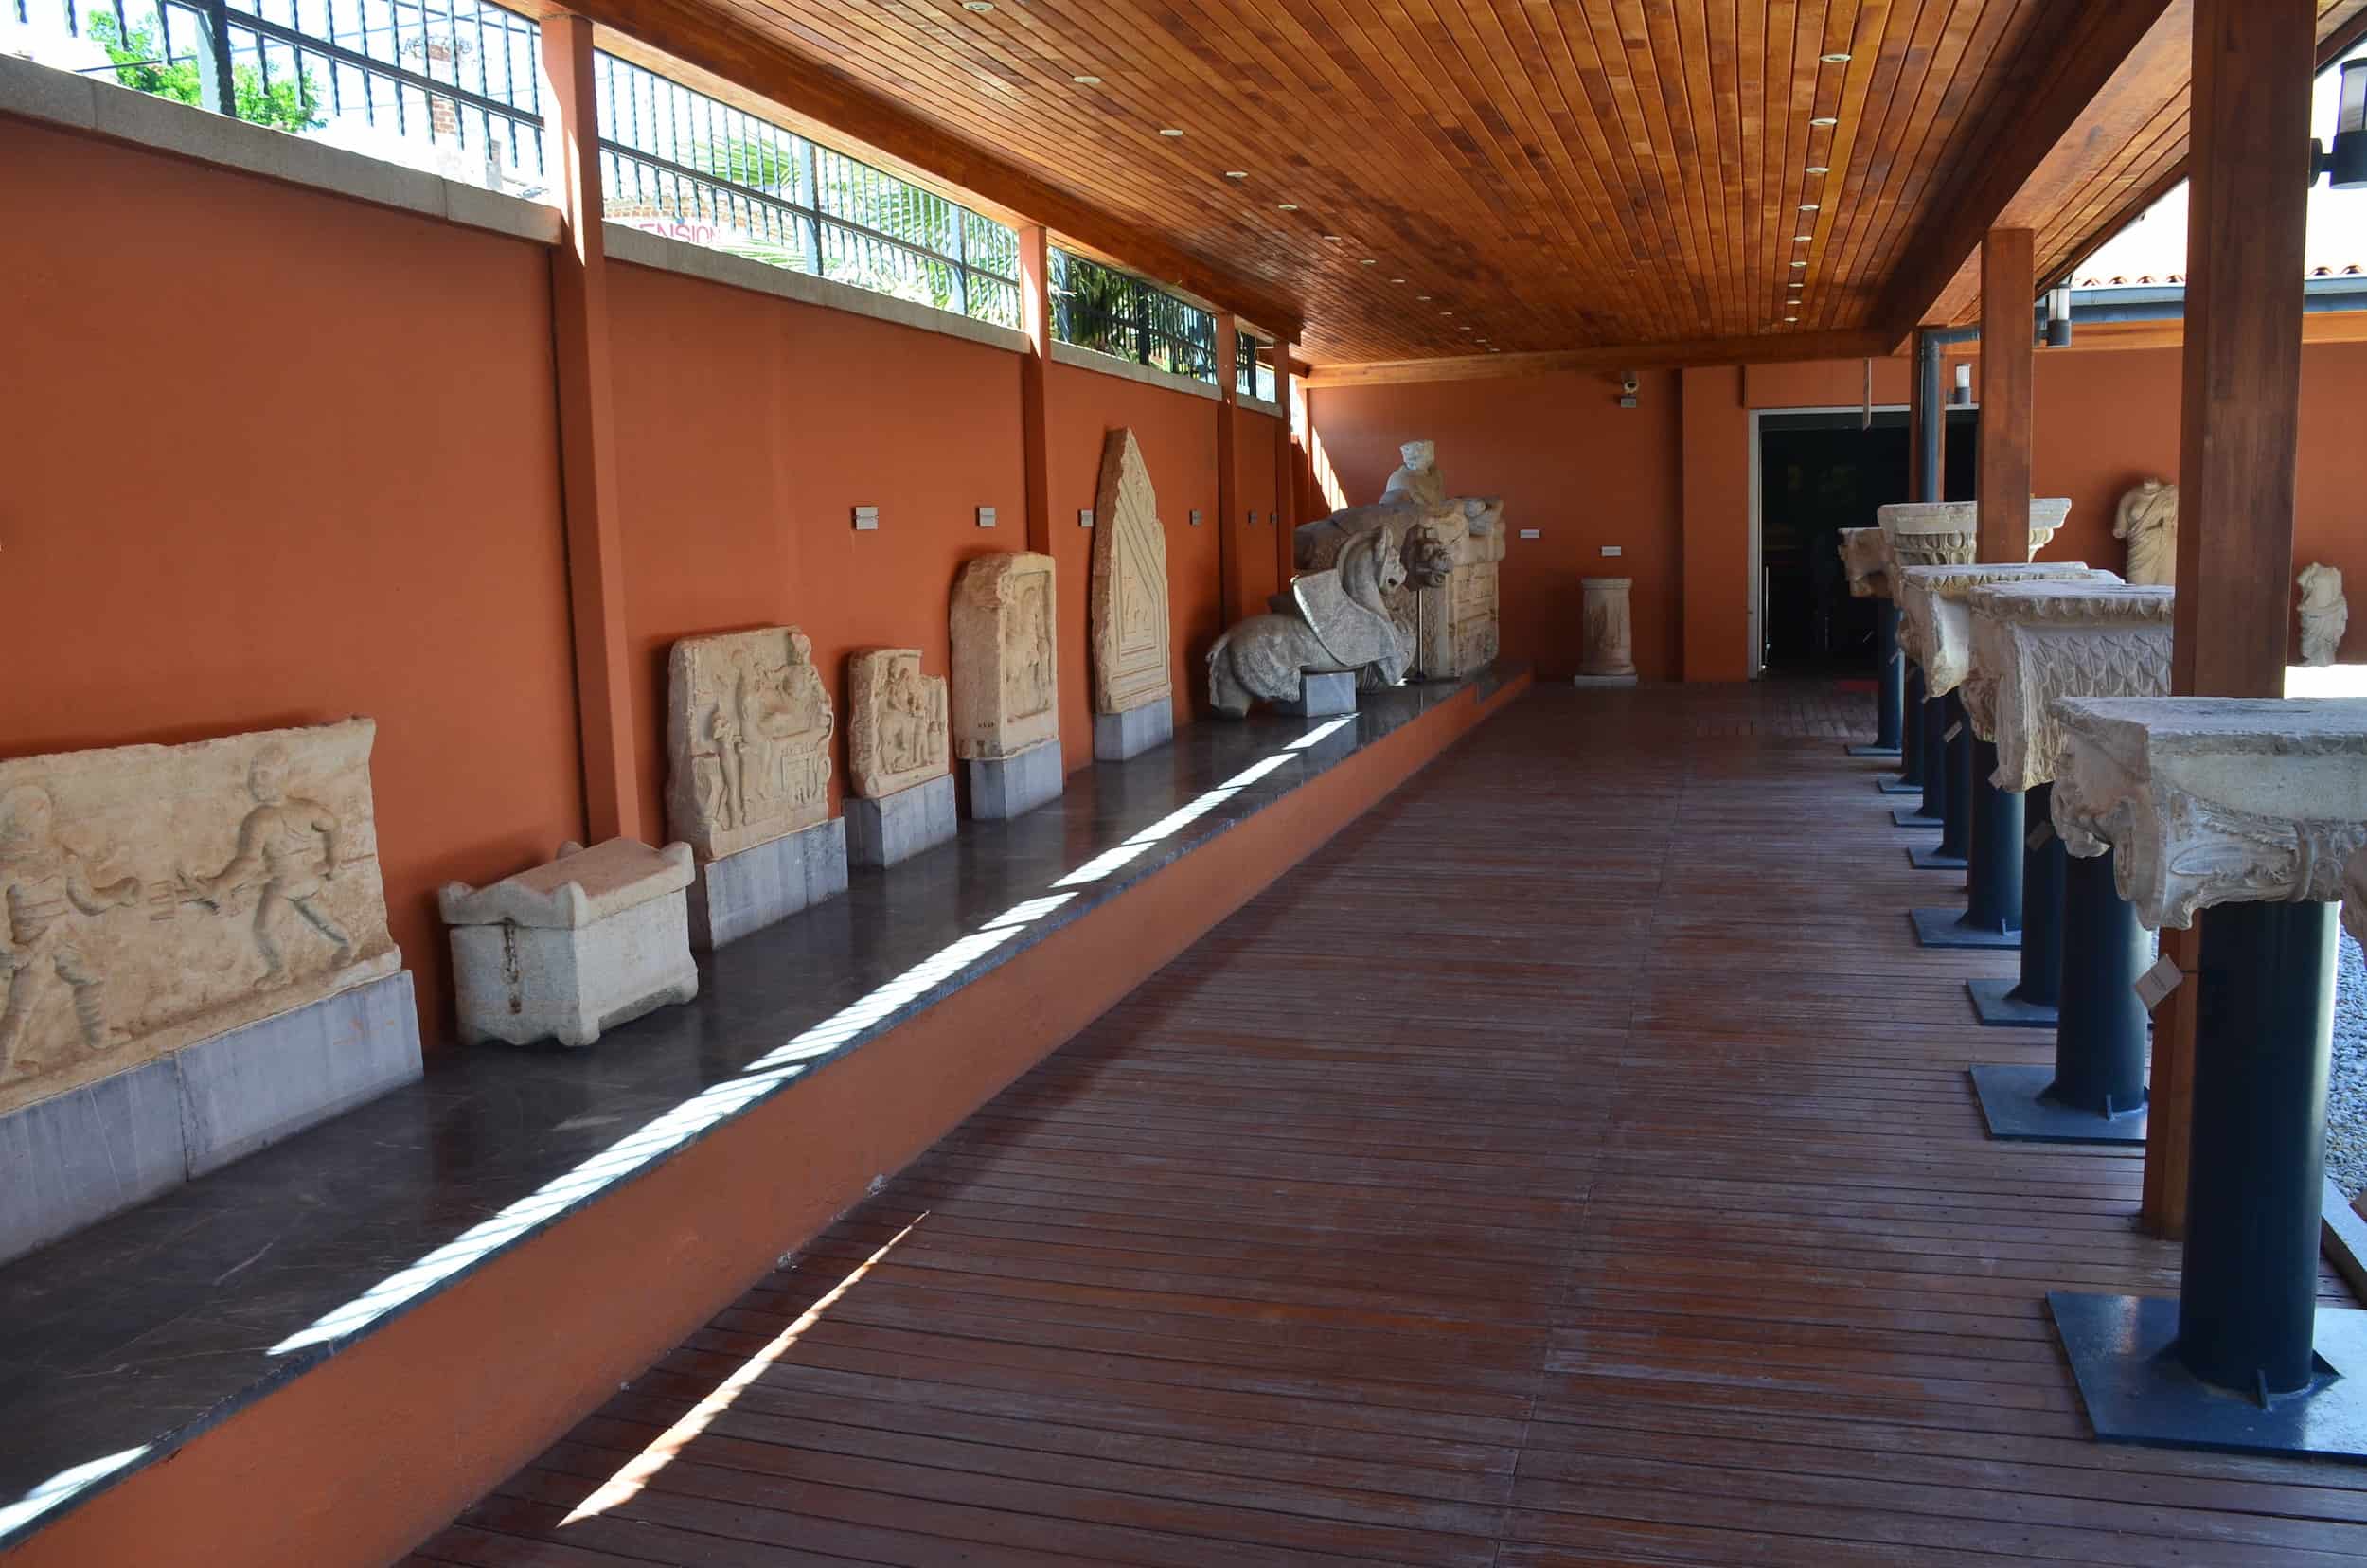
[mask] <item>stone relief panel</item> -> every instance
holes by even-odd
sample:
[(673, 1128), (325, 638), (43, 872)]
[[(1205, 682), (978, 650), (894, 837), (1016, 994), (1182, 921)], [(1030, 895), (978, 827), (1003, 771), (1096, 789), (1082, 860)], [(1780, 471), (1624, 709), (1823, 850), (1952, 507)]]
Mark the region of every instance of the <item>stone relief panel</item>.
[(2063, 742), (2053, 795), (2053, 819), (2071, 854), (2091, 857), (2113, 849), (2116, 887), (2148, 927), (2186, 928), (2198, 911), (2226, 902), (2331, 900), (2341, 898), (2344, 864), (2367, 844), (2367, 725), (2360, 704), (2340, 700), (2185, 698), (2059, 700), (2055, 706)]
[(387, 932), (368, 765), (375, 722), (356, 718), (336, 724), (249, 734), (175, 746), (135, 746), (0, 761), (0, 1113), (16, 1108), (398, 971), (401, 959)]
[(671, 836), (689, 844), (700, 862), (710, 862), (827, 820), (834, 713), (827, 687), (811, 658), (810, 640), (795, 627), (776, 628), (685, 639), (674, 644), (669, 660), (667, 739), (669, 770), (666, 800)]
[(1131, 429), (1108, 433), (1097, 484), (1088, 603), (1095, 712), (1112, 715), (1172, 700), (1172, 677), (1169, 660), (1170, 616), (1166, 548), (1150, 477)]
[(954, 756), (968, 761), (1008, 757), (1059, 736), (1055, 562), (1049, 555), (1023, 552), (991, 555), (969, 561), (956, 582), (951, 615), (952, 667), (951, 697)]
[(876, 799), (947, 774), (950, 766), (948, 681), (922, 673), (922, 653), (917, 649), (874, 649), (858, 651), (849, 658), (849, 788), (860, 796)]

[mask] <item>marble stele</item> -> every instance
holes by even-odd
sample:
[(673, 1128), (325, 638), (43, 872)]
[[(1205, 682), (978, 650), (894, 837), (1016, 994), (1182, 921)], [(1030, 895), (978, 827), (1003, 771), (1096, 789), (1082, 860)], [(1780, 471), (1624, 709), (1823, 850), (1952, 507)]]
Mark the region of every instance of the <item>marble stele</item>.
[(1097, 482), (1088, 608), (1095, 713), (1116, 714), (1172, 702), (1172, 677), (1169, 660), (1169, 591), (1166, 548), (1153, 487), (1133, 431), (1122, 428), (1108, 433)]
[[(1483, 668), (1496, 657), (1500, 645), (1499, 569), (1506, 549), (1500, 497), (1450, 497), (1436, 464), (1435, 443), (1420, 439), (1400, 445), (1401, 466), (1391, 474), (1379, 503), (1339, 510), (1294, 530), (1294, 565), (1300, 573), (1332, 569), (1350, 538), (1383, 526), (1395, 532), (1403, 560), (1404, 581), (1388, 591), (1388, 609), (1401, 639), (1409, 676), (1428, 680), (1455, 679)], [(1278, 614), (1291, 614), (1285, 593), (1271, 601)]]
[(2174, 592), (2168, 588), (2063, 580), (2042, 580), (1975, 587), (1967, 597), (1971, 632), (1970, 670), (1958, 688), (1975, 735), (1997, 746), (1998, 764), (1991, 781), (2002, 790), (2023, 793), (2054, 780), (2061, 740), (2052, 704), (2058, 697), (2152, 697), (2168, 693)]
[(2174, 585), (2179, 496), (2177, 484), (2149, 477), (2124, 494), (2116, 509), (2114, 537), (2127, 543), (2126, 579), (2134, 586)]
[(1895, 566), (1887, 532), (1878, 526), (1839, 529), (1838, 554), (1842, 561), (1852, 597), (1892, 598), (1891, 575)]
[(174, 746), (146, 745), (31, 757), (0, 762), (0, 1113), (27, 1104), (398, 971), (401, 959), (388, 934), (368, 766), (376, 724), (360, 718), (315, 727), (252, 733)]
[[(1878, 523), (1888, 536), (1898, 567), (1959, 565), (1974, 564), (1977, 548), (1979, 506), (1975, 501), (1887, 504), (1877, 508)], [(2033, 498), (2029, 504), (2030, 543), (2026, 559), (2032, 559), (2049, 543), (2066, 518), (2072, 503), (2064, 498)]]
[(1298, 702), (1305, 675), (1356, 672), (1362, 686), (1395, 686), (1404, 675), (1404, 650), (1389, 613), (1387, 595), (1404, 580), (1405, 568), (1396, 531), (1382, 527), (1361, 531), (1344, 544), (1333, 568), (1299, 575), (1290, 586), (1294, 613), (1274, 612), (1249, 617), (1222, 633), (1207, 654), (1211, 704), (1219, 714), (1241, 718), (1255, 702)]
[(951, 699), (954, 756), (965, 760), (998, 760), (1013, 757), (1059, 737), (1055, 561), (1048, 554), (1010, 553), (975, 558), (965, 566), (955, 585), (951, 615)]
[(703, 862), (718, 860), (823, 822), (828, 818), (834, 716), (828, 688), (812, 661), (810, 642), (795, 626), (683, 639), (674, 644), (669, 657), (667, 811), (669, 829)]
[(948, 684), (945, 678), (923, 674), (921, 651), (916, 649), (868, 649), (849, 656), (848, 790), (857, 796), (877, 799), (948, 774), (950, 765)]
[(700, 984), (688, 943), (686, 892), (696, 872), (691, 846), (677, 842), (661, 850), (619, 837), (588, 848), (566, 843), (553, 861), (480, 889), (452, 882), (439, 890), (439, 910), (449, 928), (454, 962), (456, 1013), (461, 1038), (470, 1044), (496, 1039), (518, 1045), (551, 1037), (571, 1047), (588, 1046), (609, 1027), (696, 997)]
[(2340, 569), (2318, 562), (2305, 567), (2297, 578), (2301, 636), (2301, 663), (2310, 668), (2334, 664), (2347, 626), (2347, 606)]
[(2054, 720), (2062, 737), (2053, 796), (2054, 822), (2071, 854), (2113, 852), (2116, 886), (2147, 927), (2187, 928), (2198, 910), (2227, 902), (2332, 900), (2341, 897), (2345, 864), (2367, 844), (2367, 702), (2339, 700), (2168, 697), (2145, 699), (2057, 699)]
[(2116, 575), (2092, 570), (2078, 562), (1904, 567), (1893, 580), (1899, 612), (1898, 640), (1901, 648), (1925, 672), (1927, 696), (1936, 698), (1955, 691), (1970, 668), (1971, 629), (1967, 600), (1972, 592), (1987, 585), (2056, 579), (2118, 583)]

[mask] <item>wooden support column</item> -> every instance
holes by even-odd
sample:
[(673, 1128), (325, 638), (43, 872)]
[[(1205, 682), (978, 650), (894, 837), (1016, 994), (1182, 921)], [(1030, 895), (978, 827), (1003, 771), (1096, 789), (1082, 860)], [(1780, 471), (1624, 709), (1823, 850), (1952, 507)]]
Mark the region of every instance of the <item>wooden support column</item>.
[(1230, 313), (1219, 313), (1215, 319), (1215, 340), (1219, 397), (1217, 414), (1218, 489), (1217, 495), (1220, 613), (1222, 625), (1229, 628), (1247, 615), (1245, 571), (1250, 536), (1237, 516), (1238, 495), (1237, 462), (1238, 321)]
[(563, 230), (551, 254), (554, 357), (562, 497), (587, 833), (591, 842), (645, 832), (632, 742), (608, 306), (602, 226), (603, 201), (595, 102), (592, 23), (563, 12), (542, 20), (541, 58), (548, 138)]
[(1275, 552), (1278, 586), (1287, 586), (1295, 573), (1294, 531), (1298, 522), (1297, 451), (1312, 451), (1308, 400), (1310, 392), (1304, 379), (1294, 373), (1294, 344), (1280, 340), (1272, 346), (1277, 395), (1289, 417), (1278, 423), (1277, 446)]
[[(2180, 489), (2172, 690), (2180, 696), (2282, 697), (2288, 643), (2309, 137), (2317, 8), (2307, 0), (2197, 0), (2194, 8), (2189, 240), (2184, 330)], [(2188, 932), (2163, 932), (2163, 951), (2189, 977), (2157, 1010), (2143, 1221), (2156, 1235), (2178, 1238), (2184, 1228), (2196, 1003), (2194, 974), (2200, 925)]]
[(1990, 229), (1981, 249), (1982, 325), (1980, 381), (1981, 423), (1976, 496), (1980, 506), (1976, 560), (1983, 563), (2020, 563), (2029, 560), (2028, 511), (2031, 485), (2034, 361), (2034, 238), (2030, 229)]
[(1052, 325), (1049, 294), (1049, 247), (1047, 231), (1042, 225), (1029, 225), (1018, 229), (1022, 328), (1027, 339), (1021, 368), (1026, 549), (1046, 555), (1052, 551), (1049, 480), (1048, 424), (1046, 407), (1048, 366), (1051, 359)]

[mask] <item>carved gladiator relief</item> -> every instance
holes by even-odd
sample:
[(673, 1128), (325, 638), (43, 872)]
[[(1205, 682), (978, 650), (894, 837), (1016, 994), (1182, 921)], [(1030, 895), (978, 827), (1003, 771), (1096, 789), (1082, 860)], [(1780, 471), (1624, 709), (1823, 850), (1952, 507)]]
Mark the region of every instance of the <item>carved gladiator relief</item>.
[(1976, 588), (1967, 597), (1971, 629), (1971, 670), (1959, 688), (1976, 734), (1998, 747), (1998, 764), (1991, 781), (2005, 791), (2023, 792), (2054, 780), (2061, 741), (2051, 710), (2057, 697), (2149, 697), (2168, 694), (2173, 597), (2172, 589), (2064, 581), (2040, 581)]
[(674, 644), (669, 660), (667, 820), (672, 836), (690, 845), (699, 861), (708, 863), (827, 820), (834, 715), (827, 687), (811, 658), (810, 640), (793, 626), (685, 639)]
[(967, 563), (955, 586), (951, 617), (953, 754), (964, 760), (998, 759), (1014, 756), (1059, 735), (1055, 562), (1047, 554), (1015, 553), (985, 556)]
[[(1409, 678), (1451, 679), (1483, 668), (1496, 657), (1500, 643), (1499, 564), (1506, 550), (1501, 498), (1450, 497), (1431, 441), (1408, 441), (1399, 448), (1403, 463), (1391, 474), (1379, 503), (1345, 508), (1298, 527), (1294, 535), (1294, 566), (1301, 573), (1334, 569), (1348, 541), (1366, 531), (1388, 528), (1399, 542), (1403, 581), (1387, 591), (1387, 610), (1403, 644)], [(1277, 614), (1293, 614), (1287, 589), (1269, 601)]]
[(2347, 625), (2347, 607), (2340, 569), (2315, 562), (2303, 570), (2296, 580), (2300, 593), (2301, 661), (2305, 666), (2323, 667), (2334, 663)]
[(2124, 494), (2116, 509), (2114, 537), (2127, 542), (2126, 578), (2133, 585), (2174, 585), (2175, 579), (2179, 490), (2175, 484), (2149, 477)]
[(1097, 485), (1088, 602), (1095, 712), (1110, 715), (1171, 701), (1172, 679), (1169, 662), (1169, 597), (1166, 549), (1152, 483), (1131, 429), (1119, 429), (1107, 435)]
[[(1978, 535), (1978, 502), (1894, 503), (1877, 508), (1878, 523), (1888, 536), (1898, 567), (1962, 565), (1974, 564)], [(2034, 498), (2029, 504), (2030, 542), (2028, 559), (2032, 559), (2050, 543), (2067, 516), (2072, 502), (2063, 498)]]
[(1893, 580), (1900, 615), (1898, 637), (1902, 648), (1925, 671), (1927, 694), (1935, 698), (1954, 691), (1968, 672), (1971, 661), (1970, 632), (1967, 597), (1977, 588), (1993, 584), (2061, 579), (2118, 583), (2114, 574), (2091, 570), (2079, 562), (1962, 566), (1905, 566)]
[(2367, 704), (2340, 700), (2168, 698), (2058, 700), (2055, 707), (2062, 742), (2053, 796), (2054, 824), (2073, 855), (2092, 856), (2112, 849), (2117, 888), (2146, 926), (2186, 928), (2198, 910), (2227, 902), (2330, 900), (2341, 897), (2344, 865), (2367, 842)]
[(401, 962), (387, 932), (368, 768), (375, 723), (358, 718), (330, 725), (243, 735), (177, 746), (135, 746), (0, 761), (0, 1113), (127, 1069), (214, 1035), (394, 972)]
[(944, 775), (949, 770), (948, 686), (946, 679), (921, 673), (922, 654), (916, 649), (876, 649), (858, 651), (849, 658), (849, 788), (856, 795), (876, 799)]
[(1838, 552), (1843, 564), (1852, 597), (1888, 598), (1892, 597), (1890, 575), (1893, 565), (1888, 534), (1879, 526), (1840, 529)]

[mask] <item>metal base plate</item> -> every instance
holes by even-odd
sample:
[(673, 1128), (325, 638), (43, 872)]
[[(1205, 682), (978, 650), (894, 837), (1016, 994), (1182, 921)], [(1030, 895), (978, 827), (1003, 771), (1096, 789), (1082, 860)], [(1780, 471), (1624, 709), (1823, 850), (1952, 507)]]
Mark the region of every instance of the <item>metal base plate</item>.
[(1967, 982), (1967, 988), (1981, 1024), (1992, 1027), (2056, 1028), (2058, 1021), (2056, 1007), (2025, 1002), (2012, 995), (2018, 985), (2017, 980), (1975, 979)]
[(1853, 744), (1845, 748), (1846, 755), (1853, 757), (1897, 757), (1902, 754), (1897, 745), (1885, 746), (1875, 744)]
[(1899, 807), (1892, 810), (1892, 820), (1896, 827), (1938, 829), (1944, 827), (1944, 818), (1936, 814), (1925, 814), (1918, 808)]
[[(1887, 795), (1921, 795), (1924, 787), (1918, 782), (1910, 783), (1898, 776), (1878, 778), (1876, 785), (1878, 793)], [(1934, 818), (1926, 819), (1918, 815), (1915, 819), (1915, 826), (1927, 821), (1936, 823), (1938, 819)]]
[(2177, 1333), (2179, 1304), (2174, 1299), (2058, 1292), (2048, 1292), (2049, 1306), (2096, 1435), (2101, 1440), (2181, 1448), (2318, 1455), (2367, 1462), (2367, 1377), (2343, 1377), (2340, 1367), (2367, 1368), (2367, 1311), (2320, 1308), (2316, 1315), (2315, 1345), (2320, 1374), (2308, 1389), (2274, 1399), (2266, 1410), (2246, 1397), (2203, 1384), (2165, 1351)]
[(1965, 856), (1941, 853), (1935, 846), (1908, 850), (1908, 855), (1912, 865), (1918, 869), (1929, 870), (1966, 870), (1968, 864)]
[(2109, 1118), (2056, 1104), (2040, 1096), (2055, 1079), (2053, 1068), (2008, 1065), (1978, 1065), (1968, 1070), (1992, 1139), (2086, 1144), (2142, 1145), (2145, 1137), (2148, 1113), (2143, 1108)]
[(2017, 951), (2021, 947), (2020, 931), (2005, 933), (1988, 931), (1963, 925), (1964, 909), (1949, 908), (1915, 908), (1909, 912), (1919, 945), (1928, 948), (1971, 948)]

